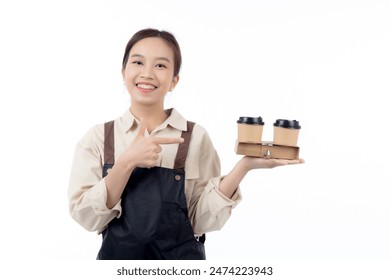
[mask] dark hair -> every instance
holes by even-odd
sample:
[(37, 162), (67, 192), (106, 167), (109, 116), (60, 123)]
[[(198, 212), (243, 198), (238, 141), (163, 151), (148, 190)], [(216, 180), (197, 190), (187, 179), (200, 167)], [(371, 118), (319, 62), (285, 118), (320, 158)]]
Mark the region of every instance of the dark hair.
[(122, 64), (122, 68), (125, 69), (129, 56), (130, 51), (135, 44), (139, 41), (145, 38), (152, 37), (157, 37), (163, 39), (172, 49), (174, 53), (174, 76), (178, 75), (180, 70), (182, 61), (180, 48), (178, 43), (174, 36), (170, 32), (157, 30), (157, 29), (148, 28), (141, 30), (134, 34), (128, 42), (126, 46)]

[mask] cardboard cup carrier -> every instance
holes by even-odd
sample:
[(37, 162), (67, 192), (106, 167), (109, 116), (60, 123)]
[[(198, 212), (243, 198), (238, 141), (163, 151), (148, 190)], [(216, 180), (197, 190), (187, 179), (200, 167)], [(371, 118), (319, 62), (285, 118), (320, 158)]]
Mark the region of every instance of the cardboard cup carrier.
[(274, 137), (273, 142), (269, 141), (262, 141), (262, 136), (264, 123), (261, 117), (240, 117), (237, 122), (238, 130), (238, 137), (235, 148), (237, 154), (265, 158), (290, 159), (299, 159), (299, 152), (300, 148), (297, 146), (299, 133), (301, 128), (299, 122), (295, 120), (277, 119), (274, 124)]

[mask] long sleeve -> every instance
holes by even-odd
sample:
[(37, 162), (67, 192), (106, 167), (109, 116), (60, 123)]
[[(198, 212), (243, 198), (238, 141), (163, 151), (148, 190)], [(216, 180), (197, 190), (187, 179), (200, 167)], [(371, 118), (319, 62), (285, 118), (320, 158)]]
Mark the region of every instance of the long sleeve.
[(116, 206), (111, 209), (106, 208), (107, 191), (104, 178), (102, 179), (103, 132), (103, 126), (99, 125), (92, 128), (78, 143), (76, 147), (72, 167), (68, 191), (69, 205), (69, 210), (72, 217), (76, 221), (87, 230), (92, 231), (96, 230), (101, 231), (112, 219), (119, 216), (121, 212), (120, 200)]
[(206, 131), (201, 127), (197, 125), (194, 129), (194, 133), (198, 141), (190, 148), (186, 166), (188, 165), (188, 173), (186, 190), (193, 192), (186, 197), (190, 198), (189, 205), (189, 214), (195, 234), (200, 234), (221, 229), (229, 218), (232, 210), (241, 200), (241, 193), (239, 187), (231, 198), (224, 196), (219, 190), (220, 182), (224, 179), (221, 175), (219, 157)]

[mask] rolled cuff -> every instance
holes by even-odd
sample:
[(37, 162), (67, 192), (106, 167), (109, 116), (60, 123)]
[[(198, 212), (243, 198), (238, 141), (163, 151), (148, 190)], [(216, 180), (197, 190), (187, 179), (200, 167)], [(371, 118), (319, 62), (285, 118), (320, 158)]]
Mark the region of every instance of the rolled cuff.
[[(219, 186), (224, 177), (225, 176), (217, 177), (211, 179), (206, 187), (205, 192), (208, 193), (209, 201), (213, 203), (209, 204), (210, 213), (214, 216), (218, 216), (220, 212), (226, 211), (226, 208), (232, 209), (241, 202), (242, 198), (240, 187), (238, 187), (234, 194), (233, 194), (231, 198), (226, 197), (219, 189)], [(230, 216), (230, 210), (227, 211), (229, 212), (228, 216)]]
[(105, 178), (104, 178), (98, 182), (94, 187), (90, 189), (90, 193), (89, 194), (92, 207), (95, 212), (96, 215), (103, 216), (107, 215), (113, 212), (114, 211), (118, 211), (118, 214), (116, 216), (118, 219), (121, 215), (122, 209), (121, 204), (121, 200), (119, 200), (117, 204), (112, 208), (108, 209), (106, 205), (107, 199), (107, 190), (105, 180)]
[(82, 226), (89, 231), (97, 231), (98, 233), (102, 232), (109, 222), (116, 217), (120, 217), (122, 211), (121, 204), (120, 200), (112, 209), (108, 209), (106, 205), (107, 195), (107, 191), (106, 186), (104, 178), (86, 192), (85, 191), (83, 197), (78, 199), (80, 203), (70, 203), (70, 212), (72, 217)]

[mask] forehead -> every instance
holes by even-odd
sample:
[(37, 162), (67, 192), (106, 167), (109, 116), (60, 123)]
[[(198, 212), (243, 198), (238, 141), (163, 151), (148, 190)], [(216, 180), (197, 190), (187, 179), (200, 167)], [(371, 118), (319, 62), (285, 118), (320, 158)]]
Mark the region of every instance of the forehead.
[(164, 57), (169, 59), (173, 59), (174, 55), (174, 53), (172, 49), (164, 39), (157, 37), (148, 37), (150, 38), (146, 38), (142, 39), (135, 44), (134, 45), (130, 51), (130, 56), (135, 55), (141, 55), (141, 56), (154, 58), (155, 57)]

